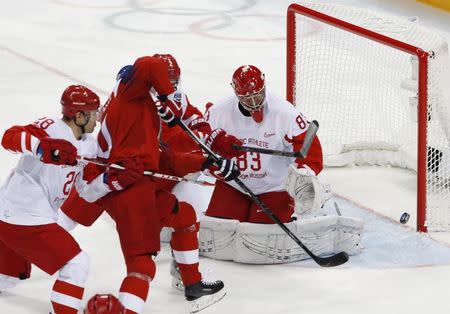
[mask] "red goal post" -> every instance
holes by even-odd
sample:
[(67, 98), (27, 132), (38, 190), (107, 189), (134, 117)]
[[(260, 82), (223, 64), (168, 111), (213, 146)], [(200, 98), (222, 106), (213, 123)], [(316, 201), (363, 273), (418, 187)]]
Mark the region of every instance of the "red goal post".
[[(442, 43), (438, 36), (431, 41), (427, 32), (416, 26), (415, 22), (377, 12), (331, 4), (290, 4), (287, 13), (287, 61), (286, 98), (295, 105), (299, 103), (306, 115), (319, 121), (322, 129), (320, 135), (325, 137), (324, 145), (341, 141), (341, 146), (335, 155), (348, 153), (348, 148), (356, 145), (338, 134), (335, 138), (328, 137), (327, 128), (334, 129), (339, 125), (353, 129), (353, 136), (357, 137), (361, 133), (357, 126), (368, 127), (367, 137), (359, 139), (357, 152), (378, 150), (377, 146), (387, 146), (402, 150), (416, 140), (417, 151), (412, 153), (416, 156), (416, 165), (410, 167), (417, 171), (417, 230), (427, 232), (427, 215), (433, 210), (427, 200), (431, 192), (430, 182), (434, 169), (430, 169), (430, 137), (448, 138), (446, 134), (435, 136), (430, 121), (431, 111), (440, 112), (432, 107), (437, 105), (431, 102), (429, 92), (431, 88), (440, 89), (435, 83), (439, 81), (441, 73), (434, 75), (432, 85), (429, 78), (430, 68), (430, 61), (445, 53), (447, 43)], [(379, 131), (380, 125), (370, 126), (370, 116), (366, 124), (365, 113), (378, 111), (377, 115), (385, 115), (381, 120), (390, 118), (394, 115), (401, 117), (400, 125), (407, 125), (407, 131), (415, 126), (417, 139), (401, 139), (398, 135), (404, 132), (400, 128), (392, 134), (381, 134), (379, 140), (375, 134)], [(401, 54), (412, 56), (410, 64), (417, 66), (416, 73), (417, 86), (412, 82), (409, 92), (402, 90), (395, 73), (381, 73), (384, 67), (389, 71), (405, 60)], [(389, 112), (389, 104), (396, 110), (408, 110), (405, 105), (408, 99), (417, 99), (417, 123), (409, 121), (406, 113)], [(334, 110), (354, 100), (354, 107), (348, 106), (348, 112), (355, 116), (350, 122), (345, 118), (338, 120), (332, 118)], [(376, 87), (369, 83), (357, 85), (371, 75), (378, 82), (387, 83), (377, 94)], [(433, 221), (439, 230), (447, 230), (450, 226), (450, 208), (445, 207), (449, 212), (449, 220), (441, 227), (439, 222)], [(440, 191), (438, 195), (445, 194), (441, 202), (450, 202), (450, 193)], [(439, 140), (439, 153), (449, 145), (444, 140)], [(327, 100), (323, 95), (329, 91), (336, 91), (333, 98)], [(386, 67), (379, 61), (383, 58), (391, 58), (396, 61), (387, 60)], [(375, 59), (373, 67), (368, 63), (371, 58)], [(348, 95), (343, 82), (348, 82)], [(369, 143), (372, 136), (376, 139), (376, 143)], [(394, 100), (381, 100), (387, 91), (385, 98)], [(394, 81), (388, 84), (391, 77), (395, 77)], [(370, 148), (361, 150), (361, 145)], [(398, 67), (404, 72), (404, 65)], [(355, 73), (348, 69), (355, 67)], [(423, 36), (424, 46), (420, 45)], [(353, 74), (356, 82), (352, 82)], [(329, 63), (325, 58), (332, 59)]]

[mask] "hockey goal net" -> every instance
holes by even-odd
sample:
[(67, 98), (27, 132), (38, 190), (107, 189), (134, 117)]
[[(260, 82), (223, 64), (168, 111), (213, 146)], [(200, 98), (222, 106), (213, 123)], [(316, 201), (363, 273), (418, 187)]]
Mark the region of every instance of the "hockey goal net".
[(364, 9), (331, 4), (304, 3), (291, 5), (288, 10), (287, 35), (287, 98), (311, 119), (317, 119), (320, 124), (319, 136), (323, 145), (325, 166), (370, 165), (387, 165), (405, 168), (417, 173), (417, 230), (424, 231), (450, 230), (450, 103), (449, 98), (450, 67), (447, 43), (440, 35), (423, 27), (413, 18), (400, 17)]

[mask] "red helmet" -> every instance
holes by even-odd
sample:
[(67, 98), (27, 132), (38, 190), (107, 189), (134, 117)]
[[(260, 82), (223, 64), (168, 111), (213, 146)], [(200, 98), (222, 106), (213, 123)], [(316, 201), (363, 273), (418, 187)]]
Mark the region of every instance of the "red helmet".
[(96, 294), (89, 300), (83, 314), (125, 314), (125, 308), (116, 297), (110, 294)]
[(252, 65), (243, 65), (236, 70), (233, 75), (231, 85), (242, 106), (248, 111), (249, 111), (257, 122), (262, 122), (262, 109), (265, 97), (265, 75), (256, 67)]
[(152, 56), (154, 57), (161, 58), (166, 64), (168, 68), (169, 74), (169, 79), (173, 85), (177, 86), (181, 73), (180, 67), (179, 67), (175, 58), (170, 54), (156, 54)]
[(61, 97), (62, 113), (65, 116), (69, 118), (74, 118), (76, 113), (80, 111), (82, 112), (87, 111), (96, 110), (100, 107), (100, 102), (99, 98), (96, 93), (84, 86), (80, 85), (71, 85), (65, 89)]

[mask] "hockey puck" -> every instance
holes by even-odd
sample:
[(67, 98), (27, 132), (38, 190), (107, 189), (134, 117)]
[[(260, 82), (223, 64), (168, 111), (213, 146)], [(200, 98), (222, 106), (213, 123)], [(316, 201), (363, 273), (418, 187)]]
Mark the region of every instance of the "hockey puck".
[(406, 224), (408, 221), (410, 217), (410, 215), (406, 212), (402, 214), (400, 218), (400, 222), (403, 224)]

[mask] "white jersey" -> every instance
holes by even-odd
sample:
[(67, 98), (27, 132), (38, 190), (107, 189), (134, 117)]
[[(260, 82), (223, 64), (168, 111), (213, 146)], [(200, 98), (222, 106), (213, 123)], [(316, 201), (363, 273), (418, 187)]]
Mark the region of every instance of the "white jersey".
[[(271, 93), (266, 93), (263, 122), (259, 123), (255, 122), (252, 117), (246, 116), (239, 110), (237, 97), (233, 95), (215, 104), (205, 113), (205, 117), (210, 124), (212, 128), (222, 128), (228, 133), (237, 137), (247, 146), (284, 151), (293, 151), (292, 138), (305, 132), (309, 124), (306, 118), (298, 112), (292, 104)], [(288, 173), (288, 167), (295, 159), (251, 152), (247, 152), (235, 160), (241, 172), (240, 179), (256, 194), (283, 190), (283, 183)], [(232, 181), (227, 183), (237, 189), (243, 191)]]
[[(29, 151), (24, 150), (15, 169), (14, 168), (0, 189), (0, 220), (11, 224), (24, 225), (39, 225), (57, 222), (58, 209), (68, 196), (76, 176), (80, 171), (83, 165), (69, 166), (63, 166), (44, 164), (33, 154)], [(43, 118), (33, 124), (43, 129), (49, 137), (67, 140), (77, 148), (78, 155), (95, 158), (97, 154), (97, 141), (90, 135), (84, 134), (80, 140), (76, 139), (71, 128), (59, 118)], [(26, 134), (21, 134), (23, 140)], [(47, 124), (41, 124), (42, 120)], [(36, 137), (32, 140), (37, 142)]]

